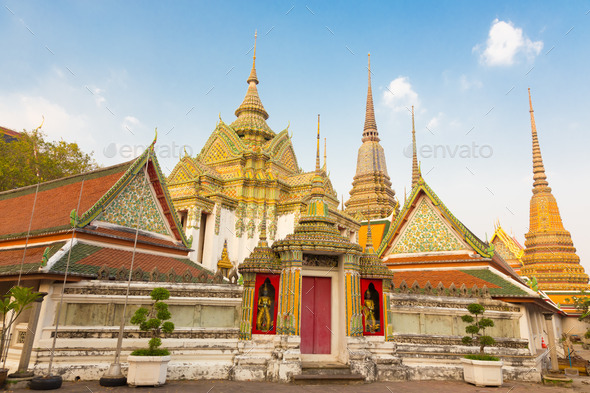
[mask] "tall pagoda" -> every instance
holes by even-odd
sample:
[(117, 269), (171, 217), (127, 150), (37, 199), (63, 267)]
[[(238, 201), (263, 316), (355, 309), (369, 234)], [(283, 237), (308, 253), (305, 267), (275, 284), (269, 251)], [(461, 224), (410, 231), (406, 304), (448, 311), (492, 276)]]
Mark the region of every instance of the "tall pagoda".
[(530, 220), (529, 231), (526, 235), (524, 254), (522, 258), (523, 266), (520, 274), (537, 280), (539, 289), (544, 290), (555, 302), (562, 302), (571, 295), (571, 291), (578, 291), (588, 288), (588, 276), (581, 265), (571, 238), (570, 232), (564, 229), (556, 200), (552, 193), (547, 181), (538, 139), (530, 92), (529, 88), (529, 99), (532, 134), (533, 170), (533, 193), (530, 203)]
[(391, 181), (387, 171), (384, 149), (379, 143), (380, 139), (375, 119), (371, 81), (370, 55), (369, 53), (368, 72), (368, 85), (365, 120), (361, 146), (358, 151), (356, 173), (353, 179), (352, 188), (350, 192), (350, 198), (345, 204), (345, 212), (361, 220), (385, 218), (393, 213), (395, 206), (395, 193), (391, 187)]

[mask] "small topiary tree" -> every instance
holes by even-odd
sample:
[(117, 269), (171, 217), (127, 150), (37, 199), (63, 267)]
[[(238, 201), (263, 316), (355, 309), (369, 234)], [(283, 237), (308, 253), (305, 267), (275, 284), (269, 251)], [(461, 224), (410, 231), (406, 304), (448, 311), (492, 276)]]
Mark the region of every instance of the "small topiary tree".
[[(484, 356), (484, 347), (494, 345), (495, 341), (492, 337), (485, 334), (485, 329), (494, 326), (494, 322), (488, 318), (483, 318), (483, 314), (485, 310), (483, 306), (477, 303), (473, 303), (466, 306), (471, 315), (464, 315), (460, 318), (465, 322), (471, 324), (465, 327), (465, 331), (471, 336), (464, 336), (462, 339), (463, 344), (468, 345), (479, 345), (480, 349), (480, 356), (478, 357)], [(478, 359), (481, 360), (499, 360), (496, 358), (492, 359)]]
[(150, 296), (154, 302), (150, 308), (141, 307), (136, 310), (130, 322), (135, 325), (138, 325), (141, 331), (146, 331), (151, 332), (151, 338), (148, 343), (149, 349), (141, 349), (133, 351), (130, 355), (139, 356), (164, 356), (169, 355), (169, 350), (157, 348), (162, 344), (160, 335), (171, 333), (175, 327), (173, 323), (169, 321), (171, 314), (168, 308), (168, 304), (162, 301), (169, 299), (170, 295), (169, 291), (164, 288), (156, 288), (151, 291)]

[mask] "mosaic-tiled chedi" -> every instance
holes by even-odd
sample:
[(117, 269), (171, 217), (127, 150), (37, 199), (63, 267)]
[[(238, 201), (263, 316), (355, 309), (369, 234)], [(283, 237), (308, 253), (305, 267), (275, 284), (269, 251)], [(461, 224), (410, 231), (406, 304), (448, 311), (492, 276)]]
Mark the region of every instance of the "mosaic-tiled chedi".
[[(266, 211), (268, 242), (293, 231), (300, 210), (304, 209), (311, 192), (313, 172), (304, 172), (299, 168), (288, 127), (277, 134), (266, 124), (269, 116), (260, 99), (257, 88), (259, 83), (255, 66), (256, 50), (255, 45), (252, 69), (247, 80), (248, 87), (244, 100), (235, 112), (236, 120), (229, 125), (220, 119), (205, 145), (196, 157), (184, 156), (175, 167), (167, 181), (175, 208), (184, 218), (187, 237), (193, 236), (193, 259), (215, 270), (226, 239), (230, 260), (240, 263), (257, 243), (263, 212)], [(358, 231), (358, 223), (351, 217), (341, 212), (336, 212), (335, 216), (342, 230), (352, 235)], [(335, 208), (339, 205), (337, 196), (329, 179), (323, 176), (327, 204)]]
[(362, 144), (358, 151), (356, 173), (353, 179), (352, 187), (349, 200), (345, 202), (345, 212), (361, 220), (389, 217), (395, 209), (395, 193), (391, 187), (391, 182), (387, 170), (384, 149), (380, 144), (380, 140), (375, 118), (371, 84), (370, 55), (369, 56), (368, 87), (364, 128), (362, 138)]
[(526, 240), (524, 254), (522, 258), (523, 266), (521, 270), (521, 274), (530, 278), (536, 277), (539, 289), (547, 291), (566, 290), (580, 290), (588, 288), (588, 276), (581, 265), (572, 241), (570, 233), (564, 229), (555, 197), (552, 195), (545, 172), (538, 139), (529, 88), (529, 98), (532, 133), (533, 155), (533, 195), (530, 202), (530, 218), (529, 231), (525, 236)]

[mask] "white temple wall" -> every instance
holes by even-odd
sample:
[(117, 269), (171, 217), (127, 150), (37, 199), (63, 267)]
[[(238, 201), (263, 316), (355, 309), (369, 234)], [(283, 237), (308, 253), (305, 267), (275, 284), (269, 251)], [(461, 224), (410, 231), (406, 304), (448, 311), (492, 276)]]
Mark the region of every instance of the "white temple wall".
[(277, 231), (275, 237), (276, 240), (280, 240), (285, 238), (289, 234), (294, 233), (295, 221), (295, 217), (296, 217), (294, 212), (291, 213), (283, 214), (277, 217)]
[(559, 320), (558, 326), (560, 326), (562, 332), (566, 333), (569, 335), (575, 334), (582, 338), (590, 326), (587, 322), (579, 321), (577, 316), (564, 316), (560, 317), (554, 316), (554, 318)]
[[(176, 327), (175, 331), (163, 340), (162, 348), (170, 349), (172, 357), (168, 370), (168, 379), (226, 379), (230, 377), (234, 357), (237, 352), (242, 288), (236, 285), (223, 284), (143, 282), (133, 282), (126, 315), (128, 320), (138, 306), (150, 304), (149, 291), (156, 287), (165, 287), (171, 291), (172, 297), (167, 301)], [(83, 380), (100, 379), (114, 359), (121, 314), (123, 308), (127, 283), (95, 280), (67, 285), (58, 329), (53, 372), (62, 375), (65, 380), (73, 380), (78, 377)], [(57, 283), (50, 285), (46, 284), (40, 289), (49, 292), (43, 301), (30, 366), (37, 374), (45, 373), (49, 363), (62, 284)], [(126, 323), (121, 360), (122, 366), (125, 374), (127, 366), (125, 359), (132, 350), (147, 347), (148, 338), (134, 326)], [(7, 365), (13, 372), (18, 364), (20, 349), (16, 348)]]
[[(393, 312), (394, 341), (397, 345), (397, 354), (402, 361), (395, 378), (399, 378), (402, 373), (404, 378), (411, 380), (428, 380), (463, 379), (463, 369), (459, 359), (468, 353), (479, 353), (479, 347), (462, 345), (461, 338), (466, 335), (465, 330), (466, 323), (461, 320), (461, 316), (468, 314), (465, 306), (476, 301), (486, 308), (485, 317), (494, 320), (495, 326), (485, 332), (496, 339), (496, 346), (486, 348), (486, 353), (501, 357), (504, 362), (504, 379), (511, 380), (540, 381), (541, 364), (539, 356), (532, 354), (529, 348), (529, 330), (525, 325), (533, 323), (529, 318), (525, 324), (520, 323), (528, 314), (522, 306), (486, 298), (453, 297), (406, 293), (398, 293), (391, 294), (390, 308)], [(532, 314), (541, 314), (532, 310)]]

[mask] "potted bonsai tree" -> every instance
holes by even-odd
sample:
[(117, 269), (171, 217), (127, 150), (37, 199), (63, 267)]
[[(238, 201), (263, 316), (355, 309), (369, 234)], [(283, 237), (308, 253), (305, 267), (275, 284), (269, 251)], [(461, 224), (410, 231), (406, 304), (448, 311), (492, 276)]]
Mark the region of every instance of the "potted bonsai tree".
[(10, 334), (12, 326), (23, 311), (31, 307), (36, 300), (43, 295), (38, 292), (34, 292), (32, 288), (17, 286), (13, 286), (6, 294), (0, 298), (0, 315), (2, 319), (2, 327), (0, 341), (0, 359), (1, 363), (0, 374), (0, 387), (5, 384), (8, 371), (5, 367), (8, 351), (10, 344)]
[(503, 382), (502, 371), (502, 361), (497, 357), (491, 355), (485, 354), (485, 347), (494, 345), (495, 341), (492, 337), (486, 334), (486, 328), (494, 327), (494, 323), (491, 319), (482, 317), (485, 310), (483, 306), (477, 303), (473, 303), (466, 306), (470, 314), (461, 316), (462, 320), (468, 324), (465, 329), (468, 336), (463, 337), (462, 342), (466, 345), (478, 345), (480, 350), (480, 354), (470, 354), (461, 359), (463, 365), (465, 381), (480, 386), (501, 386)]
[(134, 350), (128, 358), (129, 366), (127, 380), (128, 384), (132, 386), (159, 386), (166, 383), (167, 365), (170, 360), (169, 351), (166, 349), (158, 348), (162, 345), (161, 335), (171, 333), (174, 329), (174, 324), (168, 320), (172, 317), (167, 306), (169, 305), (163, 301), (170, 297), (169, 291), (164, 288), (156, 288), (151, 291), (150, 296), (153, 301), (150, 307), (141, 307), (136, 310), (130, 321), (133, 325), (138, 325), (141, 331), (150, 332), (151, 337), (148, 343), (148, 348)]

